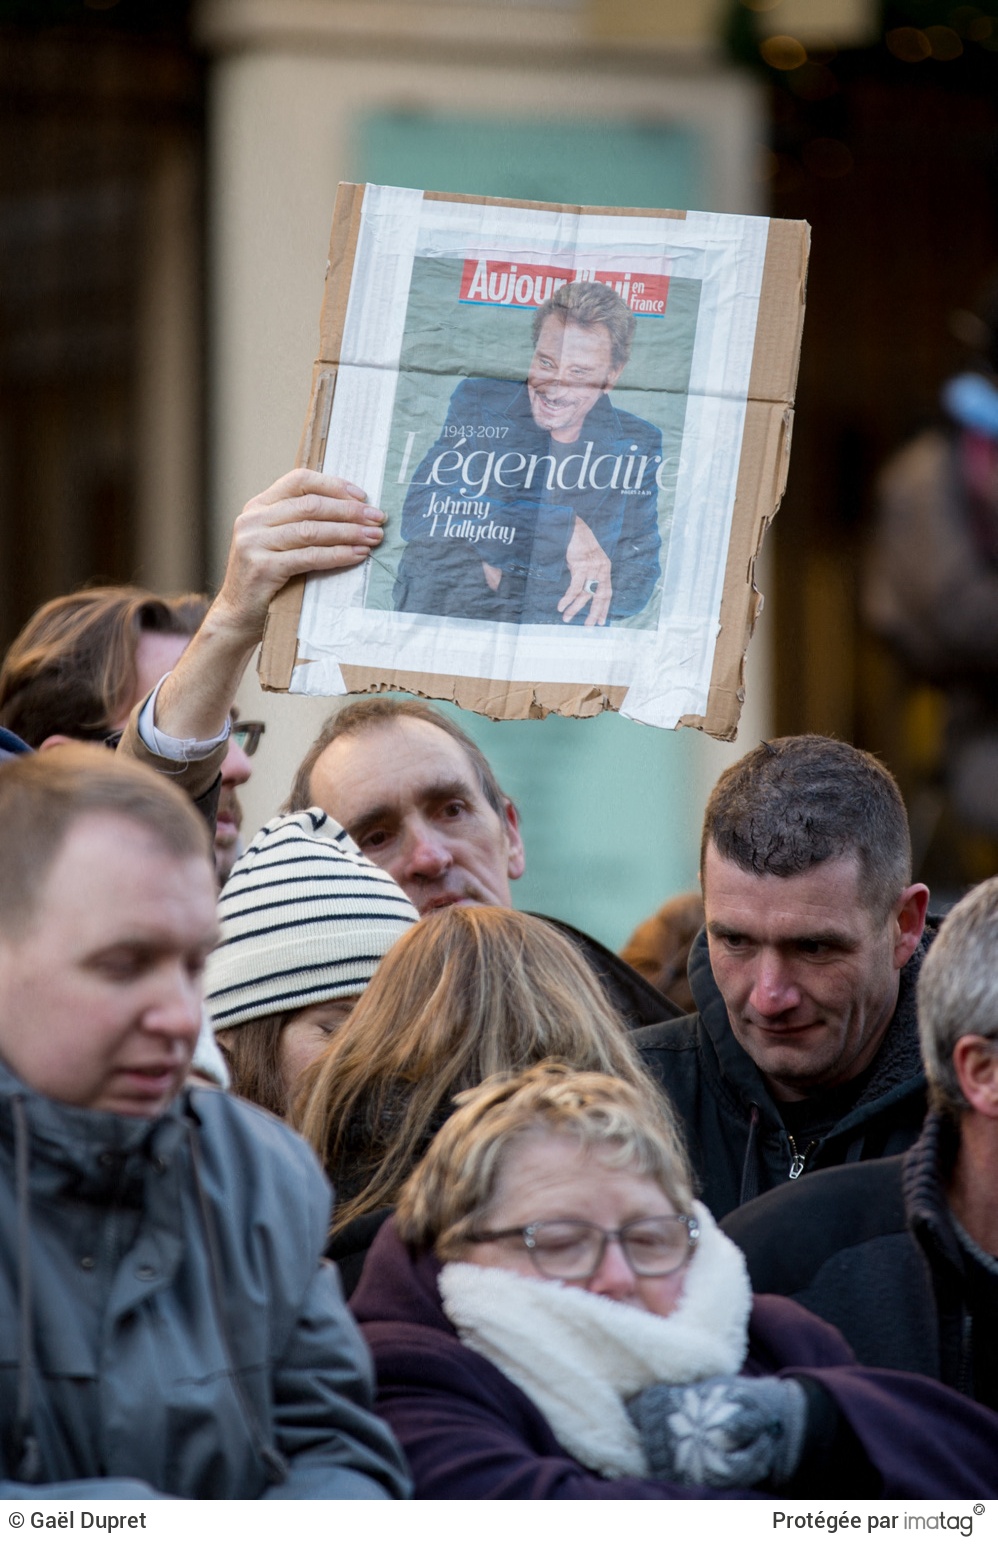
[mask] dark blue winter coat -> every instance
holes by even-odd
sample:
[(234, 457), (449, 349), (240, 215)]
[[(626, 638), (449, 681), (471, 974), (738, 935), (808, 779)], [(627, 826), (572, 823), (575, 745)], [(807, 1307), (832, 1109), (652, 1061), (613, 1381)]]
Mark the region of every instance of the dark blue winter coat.
[[(663, 475), (661, 433), (649, 422), (615, 407), (604, 392), (585, 418), (579, 440), (570, 446), (558, 445), (533, 420), (527, 387), (498, 379), (472, 378), (461, 382), (453, 393), (442, 430), (415, 473), (404, 502), (401, 529), (407, 545), (399, 566), (394, 593), (395, 610), (437, 615), (533, 623), (562, 623), (556, 607), (571, 583), (565, 555), (577, 515), (585, 522), (611, 562), (612, 598), (608, 621), (634, 615), (648, 603), (660, 574), (659, 493)], [(503, 571), (496, 592), (485, 581), (483, 562)], [(584, 624), (588, 606), (573, 620)]]
[[(371, 1348), (378, 1380), (377, 1412), (388, 1421), (405, 1450), (419, 1499), (589, 1499), (717, 1497), (717, 1492), (679, 1490), (663, 1482), (633, 1478), (609, 1480), (584, 1467), (562, 1448), (537, 1406), (491, 1362), (462, 1344), (443, 1310), (436, 1283), (441, 1263), (430, 1253), (413, 1258), (388, 1219), (377, 1236), (350, 1306)], [(973, 1498), (994, 1496), (998, 1464), (998, 1417), (931, 1380), (916, 1376), (858, 1367), (840, 1333), (789, 1300), (765, 1296), (754, 1299), (745, 1374), (793, 1374), (820, 1398), (808, 1410), (822, 1409), (831, 1427), (817, 1446), (805, 1486), (787, 1494), (820, 1498)]]

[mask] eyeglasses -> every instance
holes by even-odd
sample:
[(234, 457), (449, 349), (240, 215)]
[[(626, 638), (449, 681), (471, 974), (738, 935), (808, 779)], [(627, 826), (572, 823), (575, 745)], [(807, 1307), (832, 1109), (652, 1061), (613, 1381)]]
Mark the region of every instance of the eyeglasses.
[(694, 1218), (684, 1215), (671, 1215), (634, 1220), (618, 1230), (606, 1230), (597, 1225), (577, 1220), (557, 1220), (533, 1222), (520, 1228), (480, 1233), (470, 1236), (471, 1242), (488, 1242), (511, 1238), (521, 1238), (537, 1271), (543, 1276), (563, 1281), (580, 1281), (590, 1278), (598, 1271), (610, 1242), (617, 1241), (631, 1270), (640, 1277), (666, 1276), (680, 1269), (689, 1258), (699, 1239), (699, 1226)]
[(238, 721), (231, 727), (230, 738), (248, 757), (252, 757), (258, 748), (261, 738), (266, 728), (264, 721)]

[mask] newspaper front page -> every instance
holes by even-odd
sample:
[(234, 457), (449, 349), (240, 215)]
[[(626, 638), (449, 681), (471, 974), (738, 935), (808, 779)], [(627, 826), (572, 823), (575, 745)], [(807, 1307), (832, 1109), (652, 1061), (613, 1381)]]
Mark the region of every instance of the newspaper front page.
[[(725, 736), (734, 733), (744, 650), (757, 605), (750, 565), (783, 486), (802, 305), (806, 227), (798, 227), (779, 274), (793, 326), (779, 325), (784, 396), (761, 399), (768, 420), (745, 459), (746, 429), (758, 367), (764, 281), (773, 289), (771, 226), (767, 219), (681, 212), (620, 212), (483, 201), (384, 187), (347, 187), (338, 204), (323, 326), (305, 442), (308, 461), (361, 486), (386, 515), (384, 541), (368, 562), (346, 573), (312, 577), (276, 604), (264, 660), (263, 684), (319, 695), (402, 684), (504, 718), (555, 710), (587, 714), (606, 706), (663, 728), (691, 721)], [(711, 711), (736, 520), (746, 557), (735, 598), (738, 636), (726, 638), (720, 695)]]

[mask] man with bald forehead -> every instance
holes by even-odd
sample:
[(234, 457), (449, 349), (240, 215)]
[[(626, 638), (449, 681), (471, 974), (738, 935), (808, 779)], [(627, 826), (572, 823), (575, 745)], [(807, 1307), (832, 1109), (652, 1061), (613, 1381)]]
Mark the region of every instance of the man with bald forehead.
[[(510, 884), (524, 873), (526, 858), (516, 805), (502, 789), (483, 752), (455, 721), (424, 702), (371, 696), (345, 706), (329, 717), (297, 771), (285, 811), (318, 805), (337, 818), (369, 858), (390, 873), (423, 915), (450, 905), (514, 905)], [(603, 944), (568, 924), (548, 917), (578, 947), (597, 976), (617, 1012), (632, 1030), (677, 1017), (677, 1007)]]
[(155, 773), (91, 747), (65, 746), (0, 765), (0, 822), (5, 854), (0, 871), (0, 1494), (8, 1497), (381, 1498), (407, 1494), (404, 1464), (387, 1430), (371, 1413), (371, 1367), (331, 1267), (320, 1262), (329, 1224), (330, 1191), (309, 1149), (283, 1125), (220, 1092), (185, 1084), (201, 1021), (201, 972), (217, 934), (214, 875), (206, 826), (186, 799)]

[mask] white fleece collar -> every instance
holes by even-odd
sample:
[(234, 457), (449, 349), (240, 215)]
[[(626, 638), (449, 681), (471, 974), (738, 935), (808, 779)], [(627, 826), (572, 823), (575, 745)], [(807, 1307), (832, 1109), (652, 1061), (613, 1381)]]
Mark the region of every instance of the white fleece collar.
[(574, 1286), (462, 1262), (448, 1263), (440, 1272), (439, 1285), (444, 1311), (464, 1344), (492, 1362), (540, 1408), (562, 1446), (585, 1466), (610, 1477), (648, 1473), (640, 1440), (623, 1402), (652, 1383), (685, 1384), (739, 1371), (745, 1362), (751, 1289), (744, 1258), (736, 1246), (720, 1231), (707, 1209), (697, 1202), (694, 1210), (701, 1231), (676, 1309), (664, 1318)]

